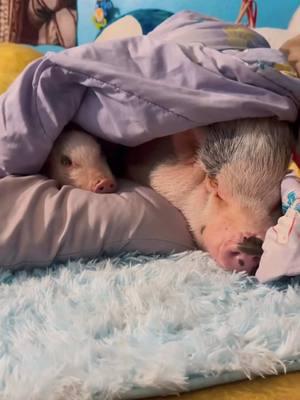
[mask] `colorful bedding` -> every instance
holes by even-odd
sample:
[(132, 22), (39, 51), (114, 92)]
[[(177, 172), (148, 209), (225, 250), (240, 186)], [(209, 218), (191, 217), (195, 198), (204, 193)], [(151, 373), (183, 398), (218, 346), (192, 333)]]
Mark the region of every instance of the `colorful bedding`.
[(286, 61), (281, 52), (268, 48), (267, 42), (253, 31), (207, 18), (197, 13), (181, 12), (168, 19), (147, 36), (130, 38), (119, 41), (92, 43), (55, 54), (51, 53), (31, 64), (0, 98), (0, 176), (11, 174), (28, 174), (38, 172), (46, 159), (54, 141), (66, 123), (73, 119), (89, 132), (110, 141), (133, 146), (155, 138), (214, 122), (246, 117), (276, 116), (281, 119), (292, 121), (296, 119), (300, 102), (300, 82), (296, 77), (286, 74)]

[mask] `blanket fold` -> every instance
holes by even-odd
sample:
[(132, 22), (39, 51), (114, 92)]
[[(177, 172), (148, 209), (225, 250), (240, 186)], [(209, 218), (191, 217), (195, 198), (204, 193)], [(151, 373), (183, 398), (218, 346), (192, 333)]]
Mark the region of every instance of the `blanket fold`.
[(286, 72), (286, 57), (278, 51), (269, 49), (265, 41), (255, 32), (243, 27), (228, 24), (191, 12), (185, 11), (172, 16), (149, 35), (121, 40), (94, 43), (70, 49), (58, 54), (49, 53), (43, 58), (31, 64), (0, 98), (0, 177), (10, 174), (29, 174), (38, 172), (46, 159), (53, 143), (65, 125), (72, 120), (80, 124), (82, 128), (104, 139), (125, 145), (134, 146), (155, 138), (211, 123), (239, 118), (276, 116), (280, 119), (292, 121), (296, 119), (300, 102), (300, 81), (294, 77), (281, 72), (281, 65)]

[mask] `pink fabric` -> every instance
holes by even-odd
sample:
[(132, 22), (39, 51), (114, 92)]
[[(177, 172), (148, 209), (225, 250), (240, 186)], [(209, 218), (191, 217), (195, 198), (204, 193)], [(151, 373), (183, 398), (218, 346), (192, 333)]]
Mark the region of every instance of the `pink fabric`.
[(114, 254), (127, 251), (139, 251), (144, 253), (182, 251), (195, 248), (182, 215), (163, 198), (150, 189), (125, 181), (121, 182), (119, 192), (112, 194), (97, 194), (65, 186), (59, 191), (56, 187), (54, 181), (38, 176), (16, 177), (11, 176), (0, 180), (1, 203), (0, 212), (1, 227), (0, 232), (0, 266), (6, 268), (46, 266), (55, 261), (62, 261), (72, 258), (94, 258), (103, 254), (104, 250), (106, 254)]
[(277, 279), (283, 276), (294, 276), (300, 274), (300, 181), (294, 173), (289, 173), (282, 182), (282, 195), (283, 211), (287, 212), (278, 220), (278, 224), (268, 230), (263, 246), (264, 252), (261, 259), (259, 267), (256, 273), (257, 279), (261, 282), (265, 282)]

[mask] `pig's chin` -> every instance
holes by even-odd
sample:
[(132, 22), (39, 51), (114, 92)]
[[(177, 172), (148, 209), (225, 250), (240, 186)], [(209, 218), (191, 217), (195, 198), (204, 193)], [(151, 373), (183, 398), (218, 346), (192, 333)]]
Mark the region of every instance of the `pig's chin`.
[(200, 248), (201, 249), (209, 254), (215, 261), (219, 266), (225, 269), (227, 269), (226, 264), (224, 261), (221, 253), (222, 243), (209, 243), (209, 244), (204, 241), (201, 241), (201, 243), (198, 242), (198, 244)]

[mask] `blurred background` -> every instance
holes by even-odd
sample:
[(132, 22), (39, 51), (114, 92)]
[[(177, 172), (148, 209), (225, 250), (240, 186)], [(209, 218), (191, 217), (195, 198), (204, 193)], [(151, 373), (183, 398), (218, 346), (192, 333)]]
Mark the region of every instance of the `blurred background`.
[[(241, 5), (241, 0), (150, 0), (115, 0), (113, 3), (115, 7), (119, 9), (120, 14), (124, 14), (135, 9), (144, 8), (159, 8), (175, 12), (184, 9), (191, 9), (209, 15), (218, 17), (225, 20), (234, 22), (238, 15)], [(257, 0), (258, 10), (257, 23), (257, 27), (266, 27), (287, 28), (289, 21), (293, 14), (300, 4), (300, 0)], [(81, 43), (90, 41), (95, 35), (96, 31), (92, 25), (88, 26), (87, 21), (89, 21), (95, 5), (95, 1), (91, 0), (78, 0), (78, 26), (79, 38)]]
[[(106, 18), (106, 25), (116, 18), (134, 10), (156, 8), (173, 12), (185, 9), (195, 10), (207, 15), (215, 16), (227, 21), (235, 21), (243, 4), (243, 0), (118, 0), (32, 0), (0, 0), (0, 42), (8, 42), (25, 43), (33, 45), (41, 45), (50, 44), (68, 47), (93, 41), (105, 26), (94, 22), (95, 11), (98, 7), (97, 19)], [(290, 19), (297, 8), (300, 4), (300, 0), (256, 0), (258, 10), (256, 26), (261, 27), (287, 28)], [(108, 15), (103, 15), (103, 11), (109, 3), (113, 4), (108, 11)]]

